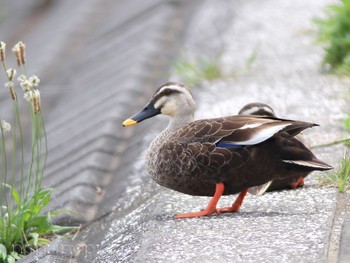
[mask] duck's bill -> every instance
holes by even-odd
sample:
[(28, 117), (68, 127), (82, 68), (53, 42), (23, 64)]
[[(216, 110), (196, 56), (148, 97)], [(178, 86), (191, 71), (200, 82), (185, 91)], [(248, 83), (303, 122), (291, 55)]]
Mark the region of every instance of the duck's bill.
[(156, 109), (153, 104), (152, 102), (151, 102), (147, 104), (143, 110), (131, 117), (125, 120), (122, 125), (125, 127), (128, 126), (134, 125), (144, 120), (152, 117), (156, 115), (160, 114), (160, 110)]
[(138, 122), (130, 118), (128, 119), (126, 119), (122, 124), (124, 127), (129, 126), (131, 126), (137, 124)]

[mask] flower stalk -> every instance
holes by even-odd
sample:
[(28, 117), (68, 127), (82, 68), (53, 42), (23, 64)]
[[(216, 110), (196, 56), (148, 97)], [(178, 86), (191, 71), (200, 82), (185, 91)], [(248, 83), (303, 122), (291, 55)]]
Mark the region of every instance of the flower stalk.
[(4, 42), (0, 41), (0, 61), (4, 62), (5, 60), (6, 44)]

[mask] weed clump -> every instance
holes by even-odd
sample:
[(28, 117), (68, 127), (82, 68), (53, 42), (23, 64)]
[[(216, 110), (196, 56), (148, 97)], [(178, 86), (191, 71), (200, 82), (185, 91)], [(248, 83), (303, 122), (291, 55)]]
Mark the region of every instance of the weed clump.
[(0, 111), (0, 149), (1, 155), (0, 164), (0, 262), (9, 263), (18, 260), (39, 247), (49, 243), (54, 234), (65, 232), (76, 228), (57, 226), (51, 223), (50, 217), (60, 212), (42, 214), (42, 210), (50, 203), (52, 188), (42, 188), (42, 181), (48, 153), (46, 132), (41, 107), (41, 100), (38, 88), (40, 80), (36, 75), (28, 76), (26, 72), (26, 45), (22, 42), (18, 42), (12, 49), (15, 56), (20, 75), (17, 79), (23, 90), (23, 97), (28, 103), (28, 111), (31, 127), (29, 131), (31, 139), (30, 143), (31, 147), (29, 157), (25, 155), (24, 147), (26, 136), (24, 136), (27, 131), (22, 128), (22, 117), (20, 113), (16, 88), (16, 69), (8, 68), (5, 62), (6, 58), (6, 44), (0, 40), (0, 60), (5, 74), (6, 82), (4, 86), (8, 89), (9, 97), (12, 101), (13, 115), (11, 121), (4, 120)]
[(325, 55), (324, 53), (323, 64), (324, 68), (328, 68), (330, 72), (342, 75), (350, 75), (350, 0), (341, 0), (339, 3), (333, 4), (327, 7), (325, 11), (327, 17), (323, 19), (315, 19), (314, 21), (318, 28), (318, 41), (324, 45)]

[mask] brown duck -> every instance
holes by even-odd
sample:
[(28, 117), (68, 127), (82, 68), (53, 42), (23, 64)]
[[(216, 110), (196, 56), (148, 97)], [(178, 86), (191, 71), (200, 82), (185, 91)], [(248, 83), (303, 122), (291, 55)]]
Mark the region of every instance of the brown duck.
[[(264, 184), (272, 180), (281, 179), (290, 175), (290, 171), (300, 171), (327, 170), (332, 168), (318, 159), (300, 142), (293, 138), (303, 130), (317, 125), (312, 123), (281, 119), (274, 117), (243, 115), (232, 116), (194, 121), (195, 102), (190, 91), (184, 84), (169, 82), (158, 88), (147, 105), (140, 112), (123, 122), (123, 126), (128, 126), (136, 124), (148, 118), (161, 114), (170, 116), (170, 121), (168, 127), (156, 137), (149, 147), (146, 156), (146, 163), (148, 172), (157, 183), (168, 188), (190, 195), (207, 196), (213, 196), (204, 211), (176, 215), (177, 218), (182, 218), (206, 216), (217, 213), (238, 211), (247, 192), (248, 188)], [(230, 195), (240, 193), (232, 206), (218, 209), (217, 204), (222, 195)]]
[[(296, 172), (296, 171), (291, 170), (289, 176), (282, 179), (273, 180), (266, 184), (261, 187), (250, 188), (248, 192), (253, 191), (256, 193), (262, 194), (264, 191), (274, 191), (288, 189), (295, 189), (298, 187), (304, 187), (304, 178), (312, 172), (312, 170), (304, 170)], [(264, 116), (277, 117), (274, 111), (269, 105), (262, 103), (254, 102), (256, 103), (250, 103), (245, 105), (239, 112), (240, 115), (257, 115)], [(298, 140), (299, 142), (303, 143), (303, 139), (300, 134), (294, 137), (294, 138)], [(297, 141), (294, 142), (297, 143)]]

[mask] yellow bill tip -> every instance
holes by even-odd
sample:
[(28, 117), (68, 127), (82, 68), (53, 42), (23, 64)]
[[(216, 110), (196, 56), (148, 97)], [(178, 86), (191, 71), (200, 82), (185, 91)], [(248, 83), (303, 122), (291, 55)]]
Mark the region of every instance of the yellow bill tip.
[(132, 119), (128, 119), (126, 120), (121, 124), (124, 126), (124, 127), (133, 125), (137, 124), (137, 121), (136, 121)]

